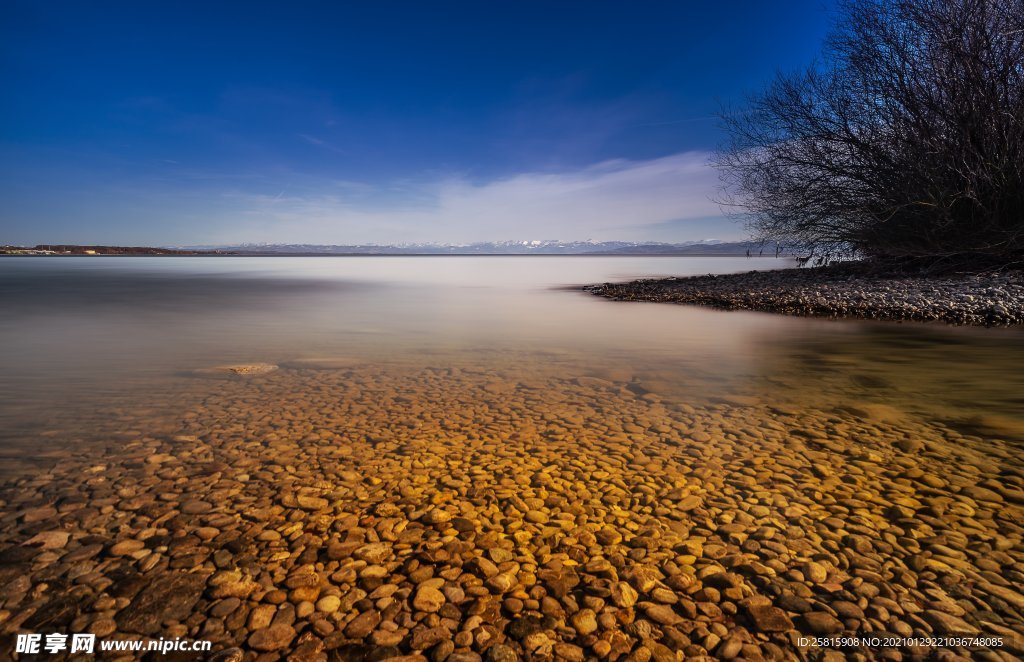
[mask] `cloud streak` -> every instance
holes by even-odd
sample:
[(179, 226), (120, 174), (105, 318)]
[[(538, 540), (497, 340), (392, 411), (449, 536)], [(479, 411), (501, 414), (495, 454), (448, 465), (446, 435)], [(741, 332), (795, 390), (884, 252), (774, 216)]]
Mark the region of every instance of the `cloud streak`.
[(311, 145), (325, 149), (340, 154), (344, 154), (345, 151), (322, 139), (303, 133), (298, 133), (297, 136), (303, 141)]
[[(647, 161), (612, 160), (569, 172), (547, 173), (523, 173), (480, 184), (463, 177), (448, 177), (428, 182), (405, 185), (405, 194), (389, 201), (386, 191), (330, 193), (286, 196), (232, 194), (247, 236), (222, 237), (225, 241), (242, 239), (251, 241), (354, 244), (359, 243), (442, 242), (461, 243), (501, 239), (650, 239), (650, 227), (669, 224), (679, 231), (678, 241), (705, 237), (708, 219), (722, 218), (722, 211), (712, 200), (717, 186), (717, 175), (708, 165), (706, 152), (687, 152)], [(738, 231), (723, 219), (715, 235), (738, 235)], [(694, 221), (696, 236), (686, 236), (687, 221)], [(243, 230), (237, 226), (229, 229), (232, 235)]]

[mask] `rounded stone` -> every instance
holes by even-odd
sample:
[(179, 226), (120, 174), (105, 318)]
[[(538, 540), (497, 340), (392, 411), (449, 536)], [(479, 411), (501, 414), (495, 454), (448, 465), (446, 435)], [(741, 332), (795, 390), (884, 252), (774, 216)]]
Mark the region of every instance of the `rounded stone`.
[(296, 635), (292, 626), (283, 623), (279, 623), (254, 631), (250, 636), (248, 640), (248, 646), (256, 650), (266, 652), (285, 649), (289, 646)]
[(433, 613), (439, 611), (446, 602), (445, 595), (438, 589), (428, 585), (421, 585), (416, 592), (413, 600), (412, 605), (417, 611), (429, 613)]

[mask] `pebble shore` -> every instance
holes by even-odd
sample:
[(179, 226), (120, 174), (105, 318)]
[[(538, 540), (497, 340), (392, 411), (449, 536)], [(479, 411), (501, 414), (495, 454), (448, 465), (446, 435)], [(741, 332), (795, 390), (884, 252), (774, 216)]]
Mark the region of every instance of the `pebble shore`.
[(593, 294), (621, 301), (644, 301), (702, 305), (731, 310), (754, 310), (802, 316), (943, 322), (961, 325), (1014, 325), (1024, 323), (1024, 271), (936, 277), (912, 276), (882, 277), (862, 274), (858, 269), (838, 265), (833, 267), (763, 271), (724, 275), (639, 280), (627, 283), (592, 285), (583, 288)]
[[(1020, 450), (1024, 429), (1007, 427), (1001, 435), (976, 436), (881, 405), (846, 404), (841, 408), (794, 407), (751, 393), (700, 400), (666, 376), (617, 368), (567, 374), (554, 359), (542, 364), (379, 366), (341, 358), (212, 368), (227, 379), (196, 379), (170, 419), (128, 407), (106, 414), (110, 435), (98, 445), (72, 445), (52, 467), (6, 480), (0, 491), (0, 647), (19, 632), (92, 632), (103, 638), (178, 637), (212, 640), (223, 659), (316, 661), (507, 662), (518, 660), (914, 660), (1015, 660), (1024, 654), (1024, 463)], [(1004, 638), (1001, 647), (824, 648), (800, 646), (799, 638), (842, 634), (907, 637), (966, 634)], [(197, 658), (171, 653), (160, 660)]]

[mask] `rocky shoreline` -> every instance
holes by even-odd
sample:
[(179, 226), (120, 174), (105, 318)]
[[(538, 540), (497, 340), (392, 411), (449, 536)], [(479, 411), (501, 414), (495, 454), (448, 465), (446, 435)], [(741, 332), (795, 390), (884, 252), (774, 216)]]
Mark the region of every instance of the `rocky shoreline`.
[[(1024, 473), (1017, 439), (974, 436), (933, 421), (919, 421), (889, 405), (791, 406), (749, 392), (702, 402), (665, 376), (612, 369), (571, 376), (551, 360), (538, 364), (394, 368), (327, 359), (274, 370), (224, 366), (232, 380), (192, 379), (169, 419), (127, 406), (109, 415), (100, 446), (75, 444), (52, 469), (11, 479), (0, 493), (0, 647), (20, 632), (92, 632), (103, 638), (176, 637), (210, 640), (232, 660), (463, 662), (533, 660), (663, 662), (696, 659), (796, 660), (888, 659), (1011, 660), (1024, 654)], [(980, 648), (918, 642), (892, 648), (800, 645), (800, 637), (843, 634), (904, 638), (952, 635), (1002, 637), (1003, 645)], [(159, 659), (196, 659), (172, 653)]]
[(731, 310), (756, 310), (790, 315), (908, 321), (933, 321), (961, 325), (997, 326), (1024, 324), (1024, 271), (936, 276), (898, 275), (876, 275), (853, 266), (838, 265), (831, 267), (761, 271), (724, 275), (639, 280), (627, 283), (591, 285), (582, 288), (592, 294), (620, 301), (642, 301), (700, 305)]

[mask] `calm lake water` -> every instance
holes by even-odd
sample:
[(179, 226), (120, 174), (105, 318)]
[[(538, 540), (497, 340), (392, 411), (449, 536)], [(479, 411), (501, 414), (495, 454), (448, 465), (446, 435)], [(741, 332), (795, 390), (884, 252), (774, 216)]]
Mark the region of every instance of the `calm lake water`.
[(684, 257), (335, 257), (313, 258), (94, 258), (19, 258), (0, 261), (0, 414), (6, 446), (34, 448), (39, 434), (116, 403), (160, 408), (165, 388), (197, 389), (189, 371), (226, 363), (287, 361), (338, 356), (387, 364), (456, 361), (486, 369), (495, 361), (510, 361), (585, 374), (624, 368), (636, 375), (651, 375), (701, 399), (751, 392), (797, 403), (863, 401), (894, 404), (920, 415), (971, 424), (983, 416), (998, 416), (1013, 424), (1024, 419), (1024, 336), (1019, 330), (954, 328), (941, 326), (817, 320), (681, 306), (611, 302), (566, 287), (641, 277), (722, 273), (788, 266), (777, 259)]
[[(505, 657), (568, 650), (568, 659), (621, 659), (631, 648), (730, 657), (741, 647), (747, 660), (797, 656), (796, 634), (830, 632), (918, 634), (982, 632), (1006, 638), (1006, 660), (1023, 652), (1020, 587), (1024, 579), (1024, 337), (1020, 330), (810, 319), (669, 305), (614, 302), (584, 293), (579, 285), (649, 276), (720, 273), (785, 266), (775, 259), (541, 257), (362, 257), (358, 258), (159, 258), (9, 259), (0, 261), (0, 655), (10, 654), (14, 632), (92, 632), (104, 637), (148, 635), (212, 640), (216, 650), (241, 645), (252, 659), (373, 660), (422, 650), (442, 639), (431, 658), (481, 659), (486, 647), (502, 640)], [(216, 366), (260, 363), (279, 367), (246, 376), (215, 371)], [(577, 617), (593, 619), (600, 608), (601, 635)]]

